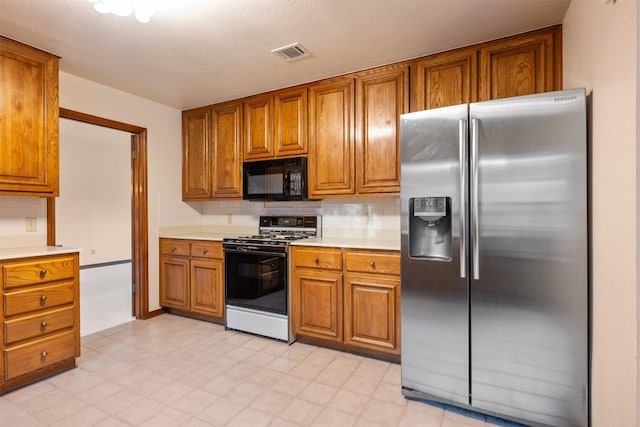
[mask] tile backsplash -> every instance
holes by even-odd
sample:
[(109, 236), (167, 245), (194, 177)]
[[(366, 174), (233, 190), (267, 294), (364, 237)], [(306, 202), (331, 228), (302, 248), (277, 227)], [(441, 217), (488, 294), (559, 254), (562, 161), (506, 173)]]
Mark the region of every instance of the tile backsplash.
[(400, 214), (399, 199), (395, 197), (350, 199), (338, 199), (304, 202), (269, 202), (227, 201), (191, 202), (186, 203), (179, 201), (179, 197), (167, 195), (159, 198), (159, 227), (191, 226), (195, 229), (228, 225), (246, 227), (254, 227), (257, 232), (258, 216), (263, 215), (292, 214), (297, 215), (322, 215), (322, 234), (327, 237), (380, 238), (399, 239), (400, 227)]
[[(22, 247), (46, 245), (47, 235), (46, 198), (28, 197), (2, 196), (0, 199), (0, 248)], [(35, 231), (26, 231), (26, 218), (35, 218)]]

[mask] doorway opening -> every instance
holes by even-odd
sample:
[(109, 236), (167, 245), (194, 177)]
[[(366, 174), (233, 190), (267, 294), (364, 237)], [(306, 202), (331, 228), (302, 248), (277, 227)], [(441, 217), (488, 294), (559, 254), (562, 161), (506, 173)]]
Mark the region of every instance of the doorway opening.
[[(68, 119), (112, 129), (131, 133), (131, 201), (130, 205), (131, 213), (131, 300), (132, 314), (135, 318), (144, 319), (150, 317), (148, 306), (148, 236), (147, 213), (147, 130), (141, 127), (86, 114), (66, 109), (60, 108), (60, 119)], [(56, 209), (55, 198), (47, 198), (47, 244), (56, 245)]]

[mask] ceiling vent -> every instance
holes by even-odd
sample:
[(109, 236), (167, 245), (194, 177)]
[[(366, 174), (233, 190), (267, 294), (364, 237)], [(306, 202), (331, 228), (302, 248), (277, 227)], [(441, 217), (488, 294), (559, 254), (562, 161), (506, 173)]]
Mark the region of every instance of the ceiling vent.
[(273, 53), (279, 54), (288, 61), (300, 58), (309, 55), (307, 51), (298, 43), (294, 43), (289, 45), (278, 48), (271, 51)]

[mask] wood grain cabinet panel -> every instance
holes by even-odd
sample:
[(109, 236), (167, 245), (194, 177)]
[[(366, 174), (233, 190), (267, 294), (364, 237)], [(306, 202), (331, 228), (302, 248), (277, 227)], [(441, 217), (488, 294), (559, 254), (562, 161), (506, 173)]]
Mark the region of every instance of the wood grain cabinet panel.
[(242, 198), (242, 156), (243, 150), (242, 137), (243, 133), (242, 120), (242, 101), (234, 101), (212, 106), (212, 119), (213, 129), (212, 133), (214, 156), (214, 198)]
[(409, 70), (407, 65), (403, 64), (373, 70), (368, 72), (358, 74), (356, 78), (356, 161), (357, 183), (356, 192), (360, 194), (381, 193), (400, 193), (400, 144), (399, 140), (400, 120), (400, 115), (409, 111)]
[(15, 195), (58, 196), (59, 192), (58, 67), (58, 57), (0, 36), (0, 160), (0, 193)]
[(220, 323), (224, 321), (225, 312), (224, 295), (224, 267), (222, 243), (210, 241), (179, 239), (170, 239), (160, 238), (160, 305), (169, 309), (176, 310), (176, 314), (186, 315)]
[(259, 95), (249, 98), (244, 101), (244, 161), (251, 160), (269, 158), (274, 157), (273, 132), (273, 96), (269, 95)]
[(400, 354), (399, 338), (400, 334), (399, 313), (399, 296), (400, 280), (396, 279), (362, 275), (346, 274), (344, 280), (345, 342), (351, 345), (378, 350), (383, 350), (396, 354)]
[(294, 332), (326, 340), (341, 342), (343, 337), (342, 318), (342, 275), (335, 273), (297, 270), (294, 274), (294, 291), (292, 289), (294, 325)]
[(211, 134), (211, 107), (205, 107), (182, 112), (182, 141), (183, 146), (182, 161), (182, 194), (183, 200), (201, 200), (213, 197), (212, 162), (213, 152)]
[(220, 318), (224, 317), (224, 274), (223, 261), (218, 260), (192, 259), (190, 263), (191, 297), (191, 302), (190, 307), (191, 311)]
[(414, 62), (411, 67), (412, 81), (412, 94), (411, 111), (418, 111), (477, 101), (477, 58), (478, 54), (476, 48), (468, 48), (429, 56)]
[(274, 95), (274, 134), (275, 156), (279, 157), (304, 155), (308, 153), (307, 132), (308, 131), (307, 108), (308, 100), (306, 87), (278, 91)]
[(309, 146), (310, 144), (308, 179), (309, 183), (308, 190), (310, 198), (321, 198), (327, 195), (351, 195), (355, 193), (355, 154), (354, 131), (354, 78), (340, 78), (326, 81), (309, 86)]
[(12, 379), (33, 372), (74, 357), (74, 336), (73, 332), (66, 332), (58, 335), (45, 338), (40, 340), (9, 348), (5, 352), (7, 370), (6, 371), (6, 379)]
[(160, 302), (162, 306), (170, 307), (180, 309), (188, 310), (189, 306), (189, 291), (190, 287), (189, 278), (189, 259), (171, 256), (162, 256), (160, 264), (161, 271), (160, 272), (161, 282), (160, 291)]
[(16, 262), (8, 264), (2, 266), (2, 270), (4, 279), (4, 288), (7, 289), (28, 285), (33, 285), (73, 278), (75, 271), (74, 257), (69, 256), (50, 259), (26, 260), (22, 262)]
[(479, 100), (485, 100), (532, 94), (561, 89), (561, 30), (559, 26), (554, 28), (486, 43), (479, 51), (480, 57)]

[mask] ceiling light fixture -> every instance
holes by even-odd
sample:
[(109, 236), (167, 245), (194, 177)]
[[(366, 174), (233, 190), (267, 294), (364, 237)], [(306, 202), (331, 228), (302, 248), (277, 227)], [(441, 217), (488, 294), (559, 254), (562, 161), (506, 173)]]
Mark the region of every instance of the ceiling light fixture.
[(139, 22), (145, 23), (149, 22), (151, 16), (153, 16), (157, 10), (165, 10), (170, 8), (172, 3), (175, 3), (175, 0), (87, 0), (94, 4), (94, 9), (100, 13), (104, 14), (111, 13), (118, 16), (128, 16), (134, 13), (136, 18)]

